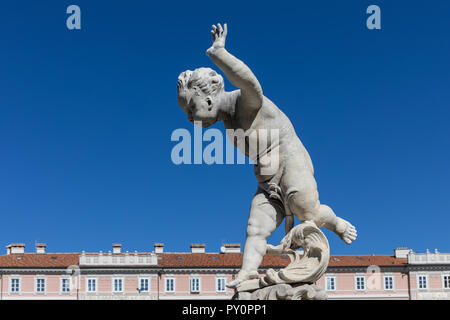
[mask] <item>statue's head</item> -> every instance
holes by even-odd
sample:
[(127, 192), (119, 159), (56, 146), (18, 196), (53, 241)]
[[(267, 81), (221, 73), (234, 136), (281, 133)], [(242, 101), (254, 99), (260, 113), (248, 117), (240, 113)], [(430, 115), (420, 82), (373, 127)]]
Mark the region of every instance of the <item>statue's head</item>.
[(209, 68), (198, 68), (193, 71), (189, 70), (181, 73), (178, 78), (177, 90), (178, 94), (178, 103), (186, 114), (190, 122), (198, 121), (202, 121), (202, 127), (208, 127), (213, 124), (218, 120), (219, 110), (219, 97), (224, 91), (224, 82), (222, 76), (218, 74), (213, 70)]

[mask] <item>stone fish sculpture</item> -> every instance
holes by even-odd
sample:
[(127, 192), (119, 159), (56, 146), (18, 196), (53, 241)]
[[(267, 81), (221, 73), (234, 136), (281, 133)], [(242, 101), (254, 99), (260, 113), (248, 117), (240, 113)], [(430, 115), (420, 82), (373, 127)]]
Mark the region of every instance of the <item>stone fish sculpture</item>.
[[(347, 221), (337, 216), (329, 206), (320, 203), (311, 159), (307, 151), (298, 137), (290, 120), (273, 102), (263, 95), (263, 90), (258, 80), (249, 67), (225, 49), (225, 42), (227, 34), (227, 25), (216, 24), (212, 26), (211, 32), (213, 43), (206, 53), (237, 89), (230, 92), (224, 91), (224, 82), (222, 76), (210, 68), (200, 68), (183, 72), (178, 76), (177, 91), (178, 103), (187, 116), (189, 121), (204, 128), (208, 127), (219, 121), (223, 121), (226, 129), (239, 130), (244, 134), (244, 143), (236, 142), (235, 136), (230, 137), (233, 144), (244, 154), (255, 162), (254, 171), (258, 182), (257, 189), (251, 204), (244, 249), (242, 266), (235, 280), (226, 285), (235, 289), (237, 299), (322, 299), (327, 297), (321, 289), (311, 284), (321, 277), (327, 268), (329, 257), (329, 248), (328, 241), (319, 228), (324, 227), (336, 233), (348, 245), (357, 238), (356, 228)], [(257, 271), (265, 253), (288, 254), (292, 260), (289, 266), (277, 272), (270, 270), (262, 277)], [(267, 239), (281, 223), (285, 218), (286, 236), (278, 246), (267, 245)], [(269, 138), (264, 147), (252, 151), (250, 146), (259, 145), (267, 130), (276, 131), (276, 139)], [(293, 214), (303, 223), (293, 229)], [(297, 250), (301, 246), (305, 253), (301, 258)]]

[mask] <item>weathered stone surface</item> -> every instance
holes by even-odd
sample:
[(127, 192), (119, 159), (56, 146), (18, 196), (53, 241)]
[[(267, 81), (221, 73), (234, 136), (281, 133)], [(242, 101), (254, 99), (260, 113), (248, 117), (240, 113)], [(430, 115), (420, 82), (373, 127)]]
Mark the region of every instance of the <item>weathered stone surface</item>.
[[(326, 295), (323, 290), (316, 286), (311, 284), (319, 279), (325, 273), (329, 260), (329, 247), (327, 239), (318, 227), (311, 221), (306, 221), (300, 225), (296, 226), (286, 235), (278, 246), (267, 245), (267, 253), (276, 254), (288, 254), (292, 262), (286, 267), (278, 271), (269, 268), (264, 276), (258, 279), (251, 279), (240, 282), (236, 288), (237, 296), (240, 299), (256, 299), (261, 300), (284, 299), (302, 300), (319, 299), (325, 299)], [(298, 250), (299, 248), (304, 248), (302, 255)]]
[(252, 292), (236, 292), (232, 299), (237, 300), (326, 300), (327, 296), (325, 290), (315, 285), (311, 284), (301, 284), (294, 287), (288, 284), (278, 284), (256, 290)]
[[(230, 92), (225, 91), (223, 77), (211, 68), (200, 68), (183, 72), (178, 76), (177, 91), (178, 103), (187, 116), (189, 121), (204, 128), (208, 127), (219, 121), (223, 121), (232, 142), (241, 152), (255, 162), (254, 170), (257, 183), (257, 191), (252, 200), (247, 229), (247, 236), (244, 248), (242, 266), (235, 280), (226, 286), (234, 288), (243, 296), (249, 296), (245, 292), (281, 284), (314, 283), (326, 269), (328, 242), (317, 226), (324, 227), (336, 233), (348, 245), (357, 238), (356, 228), (349, 222), (335, 215), (333, 210), (319, 201), (317, 186), (314, 176), (314, 169), (310, 156), (297, 135), (293, 126), (289, 119), (271, 100), (264, 96), (261, 84), (249, 67), (225, 49), (225, 42), (228, 31), (227, 25), (212, 26), (211, 32), (213, 43), (206, 53), (237, 89)], [(262, 261), (266, 245), (268, 252), (288, 253), (293, 261), (288, 267), (278, 272), (271, 270), (261, 279), (257, 271)], [(278, 247), (267, 246), (267, 238), (284, 219), (286, 220), (286, 236)], [(272, 290), (279, 296), (283, 286), (261, 291), (260, 295), (273, 297)], [(292, 230), (295, 215), (305, 227)], [(295, 251), (294, 246), (305, 248), (305, 257), (301, 258)], [(304, 291), (296, 291), (293, 297)]]

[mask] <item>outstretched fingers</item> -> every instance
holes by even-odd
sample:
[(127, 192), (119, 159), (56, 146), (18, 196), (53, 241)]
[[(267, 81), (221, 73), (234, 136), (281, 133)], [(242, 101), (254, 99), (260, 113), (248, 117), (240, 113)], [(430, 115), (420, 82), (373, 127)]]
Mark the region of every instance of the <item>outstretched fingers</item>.
[[(213, 44), (212, 48), (223, 48), (225, 47), (225, 43), (227, 31), (227, 27), (225, 23), (223, 28), (219, 22), (218, 24), (214, 25), (211, 26), (211, 33)], [(211, 52), (211, 51), (212, 50), (208, 51)]]
[(216, 28), (216, 26), (214, 25), (212, 25), (211, 36), (212, 34), (212, 40), (215, 41), (217, 37)]
[(211, 34), (212, 34), (214, 38), (213, 38), (214, 40), (222, 36), (225, 36), (226, 38), (227, 32), (227, 26), (226, 22), (222, 28), (222, 26), (219, 22), (216, 27), (216, 25), (212, 25), (212, 27)]

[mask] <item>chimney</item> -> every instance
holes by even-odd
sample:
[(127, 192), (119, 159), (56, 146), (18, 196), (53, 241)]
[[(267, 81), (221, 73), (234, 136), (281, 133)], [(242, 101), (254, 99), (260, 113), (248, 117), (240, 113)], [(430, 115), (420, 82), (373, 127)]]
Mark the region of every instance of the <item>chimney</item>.
[(25, 249), (25, 244), (21, 243), (14, 243), (7, 246), (7, 254), (23, 254)]
[(235, 244), (223, 244), (220, 250), (221, 250), (222, 253), (240, 253), (240, 246), (242, 246), (238, 243), (233, 243)]
[(162, 243), (155, 243), (154, 246), (154, 252), (157, 253), (163, 253), (164, 251), (164, 244)]
[(37, 243), (36, 246), (36, 253), (41, 254), (45, 254), (46, 252), (46, 244), (44, 243)]
[(395, 258), (407, 258), (409, 253), (412, 251), (412, 250), (406, 247), (397, 247), (396, 249), (395, 247), (394, 254)]
[(191, 244), (190, 249), (191, 247), (191, 253), (205, 253), (205, 244)]
[(122, 245), (118, 243), (114, 243), (112, 244), (113, 250), (113, 254), (120, 254), (121, 252)]

